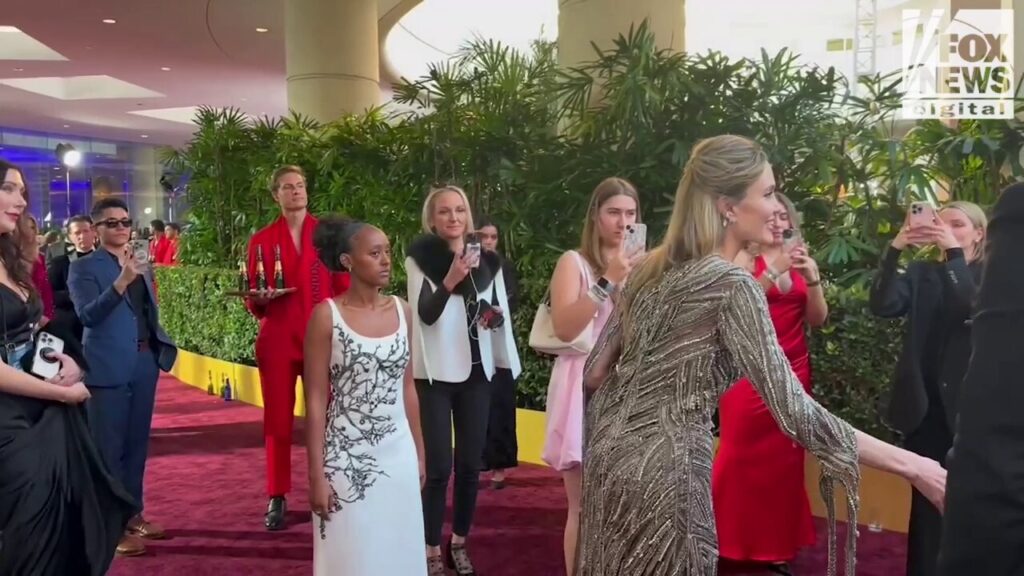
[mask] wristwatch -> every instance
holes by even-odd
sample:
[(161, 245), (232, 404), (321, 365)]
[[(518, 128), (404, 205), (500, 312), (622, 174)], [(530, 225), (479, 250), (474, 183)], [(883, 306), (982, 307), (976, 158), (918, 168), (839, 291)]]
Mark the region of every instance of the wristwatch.
[(617, 286), (606, 278), (602, 276), (597, 280), (596, 285), (608, 294), (613, 294)]

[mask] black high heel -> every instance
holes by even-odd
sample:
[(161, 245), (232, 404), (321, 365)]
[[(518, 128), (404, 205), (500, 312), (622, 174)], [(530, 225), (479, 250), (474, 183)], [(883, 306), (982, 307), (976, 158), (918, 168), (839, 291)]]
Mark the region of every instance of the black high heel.
[(454, 544), (449, 536), (445, 549), (445, 559), (447, 567), (455, 571), (455, 574), (459, 576), (476, 576), (476, 574), (464, 543), (460, 544)]

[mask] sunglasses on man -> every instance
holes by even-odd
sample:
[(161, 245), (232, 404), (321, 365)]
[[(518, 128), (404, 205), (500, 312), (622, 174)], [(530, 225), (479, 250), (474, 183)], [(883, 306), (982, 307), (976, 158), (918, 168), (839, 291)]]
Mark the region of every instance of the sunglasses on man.
[(96, 225), (105, 227), (113, 229), (118, 227), (123, 228), (131, 228), (133, 221), (129, 217), (124, 219), (109, 219), (97, 222)]

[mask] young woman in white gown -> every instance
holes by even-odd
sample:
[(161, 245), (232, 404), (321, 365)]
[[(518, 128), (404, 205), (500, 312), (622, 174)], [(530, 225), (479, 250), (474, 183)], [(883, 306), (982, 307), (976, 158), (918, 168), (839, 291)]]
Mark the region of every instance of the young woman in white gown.
[(380, 294), (389, 283), (391, 268), (390, 246), (387, 237), (374, 226), (335, 217), (320, 220), (313, 239), (320, 258), (330, 270), (349, 270), (352, 282), (348, 292), (319, 304), (312, 313), (304, 345), (304, 369), (311, 508), (314, 515), (314, 576), (425, 576), (428, 572), (423, 551), (424, 533), (420, 492), (424, 471), (418, 400), (409, 363), (409, 304), (397, 297)]

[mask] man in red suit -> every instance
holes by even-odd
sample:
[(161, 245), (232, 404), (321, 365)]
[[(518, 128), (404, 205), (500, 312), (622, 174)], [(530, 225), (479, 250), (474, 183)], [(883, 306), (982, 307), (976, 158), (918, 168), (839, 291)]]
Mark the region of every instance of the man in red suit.
[(313, 233), (318, 221), (307, 212), (306, 177), (299, 166), (283, 166), (273, 173), (271, 188), (273, 197), (280, 207), (282, 214), (277, 220), (254, 234), (249, 243), (247, 267), (251, 289), (258, 290), (258, 256), (262, 253), (262, 265), (267, 287), (274, 288), (276, 257), (279, 253), (284, 285), (296, 291), (277, 295), (267, 294), (247, 299), (247, 307), (259, 321), (259, 330), (255, 345), (255, 355), (260, 376), (264, 408), (264, 429), (267, 463), (267, 490), (270, 498), (264, 524), (269, 531), (285, 529), (286, 495), (290, 488), (292, 434), (296, 396), (296, 382), (303, 369), (303, 342), (307, 321), (315, 305), (348, 289), (348, 274), (331, 274), (319, 259), (313, 244)]
[(164, 261), (170, 243), (166, 233), (165, 223), (161, 220), (157, 219), (151, 221), (152, 236), (149, 247), (150, 255), (150, 262), (155, 263), (160, 263)]

